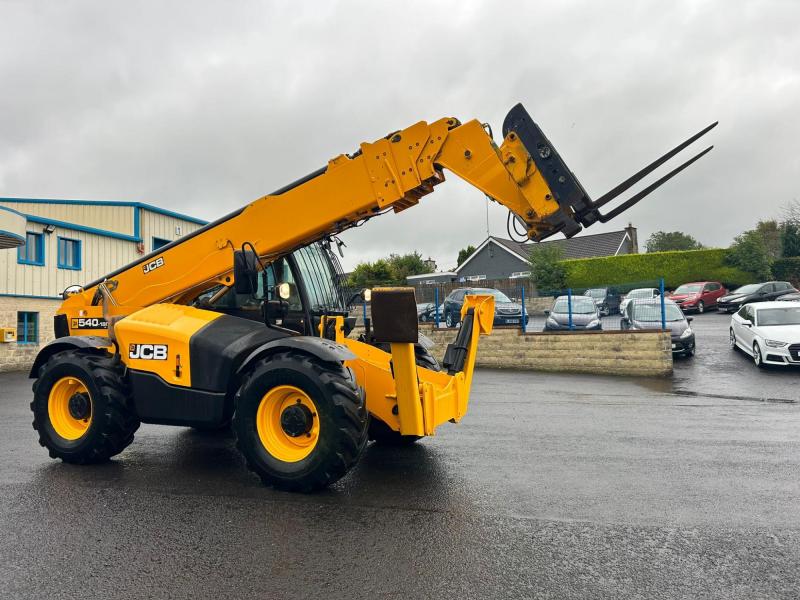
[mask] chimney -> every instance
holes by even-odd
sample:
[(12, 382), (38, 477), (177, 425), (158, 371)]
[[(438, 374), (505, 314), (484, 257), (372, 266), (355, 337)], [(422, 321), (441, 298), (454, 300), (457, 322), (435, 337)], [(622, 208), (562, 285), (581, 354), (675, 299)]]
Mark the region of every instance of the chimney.
[(639, 254), (638, 243), (637, 229), (630, 222), (625, 230), (628, 235), (630, 239), (630, 254)]

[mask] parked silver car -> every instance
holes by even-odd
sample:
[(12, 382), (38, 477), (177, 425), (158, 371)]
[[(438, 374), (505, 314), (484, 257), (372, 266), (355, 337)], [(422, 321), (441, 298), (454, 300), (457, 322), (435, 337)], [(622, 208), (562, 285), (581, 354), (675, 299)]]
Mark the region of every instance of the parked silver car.
[(555, 301), (551, 310), (545, 312), (547, 317), (543, 331), (581, 330), (602, 330), (601, 317), (598, 307), (593, 298), (589, 296), (571, 296), (571, 303), (569, 296), (558, 296)]

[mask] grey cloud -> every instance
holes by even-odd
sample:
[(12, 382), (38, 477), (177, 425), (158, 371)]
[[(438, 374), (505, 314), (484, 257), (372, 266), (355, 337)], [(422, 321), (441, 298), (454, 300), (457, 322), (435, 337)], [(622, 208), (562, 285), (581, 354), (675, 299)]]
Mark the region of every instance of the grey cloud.
[[(551, 138), (590, 193), (598, 195), (671, 146), (715, 119), (722, 122), (711, 136), (715, 151), (625, 216), (592, 232), (619, 228), (630, 220), (640, 228), (642, 239), (657, 229), (688, 231), (707, 245), (724, 245), (759, 218), (779, 215), (781, 205), (797, 195), (800, 83), (800, 39), (796, 34), (800, 5), (792, 2), (585, 2), (315, 3), (199, 2), (173, 3), (0, 3), (0, 195), (13, 196), (140, 200), (212, 219), (313, 170), (333, 156), (417, 121), (451, 115), (490, 121), (498, 134), (506, 110), (521, 100)], [(459, 248), (486, 237), (486, 205), (480, 193), (452, 177), (418, 207), (395, 216), (389, 214), (347, 234), (347, 266), (393, 252), (416, 250), (450, 268)], [(505, 211), (491, 205), (488, 223), (493, 234), (505, 235)]]

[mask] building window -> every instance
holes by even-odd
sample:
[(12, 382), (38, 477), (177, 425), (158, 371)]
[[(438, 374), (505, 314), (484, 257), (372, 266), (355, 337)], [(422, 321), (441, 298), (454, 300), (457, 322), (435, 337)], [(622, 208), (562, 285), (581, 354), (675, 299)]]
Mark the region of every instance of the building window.
[(58, 243), (57, 260), (58, 268), (64, 269), (81, 270), (81, 240), (58, 237)]
[(44, 236), (42, 233), (26, 232), (26, 243), (18, 248), (18, 263), (23, 264), (36, 265), (40, 266), (44, 265)]
[(39, 313), (35, 312), (17, 312), (17, 342), (21, 344), (37, 344), (39, 331), (38, 322)]
[(466, 279), (468, 281), (479, 281), (486, 280), (486, 275), (473, 275), (471, 276), (467, 276)]
[(165, 239), (156, 237), (152, 237), (152, 251), (155, 251), (168, 244), (171, 243), (172, 240)]

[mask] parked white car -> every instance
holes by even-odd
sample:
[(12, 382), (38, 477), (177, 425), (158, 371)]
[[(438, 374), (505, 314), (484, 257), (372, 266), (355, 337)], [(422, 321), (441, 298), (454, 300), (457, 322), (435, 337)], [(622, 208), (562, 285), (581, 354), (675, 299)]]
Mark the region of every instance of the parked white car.
[(744, 305), (732, 316), (730, 328), (730, 344), (732, 349), (740, 349), (752, 356), (756, 365), (762, 367), (769, 365), (800, 365), (800, 302), (771, 301)]
[(635, 299), (647, 300), (660, 297), (660, 292), (658, 288), (639, 288), (632, 290), (625, 295), (620, 304), (620, 314), (624, 314), (627, 306), (629, 302)]

